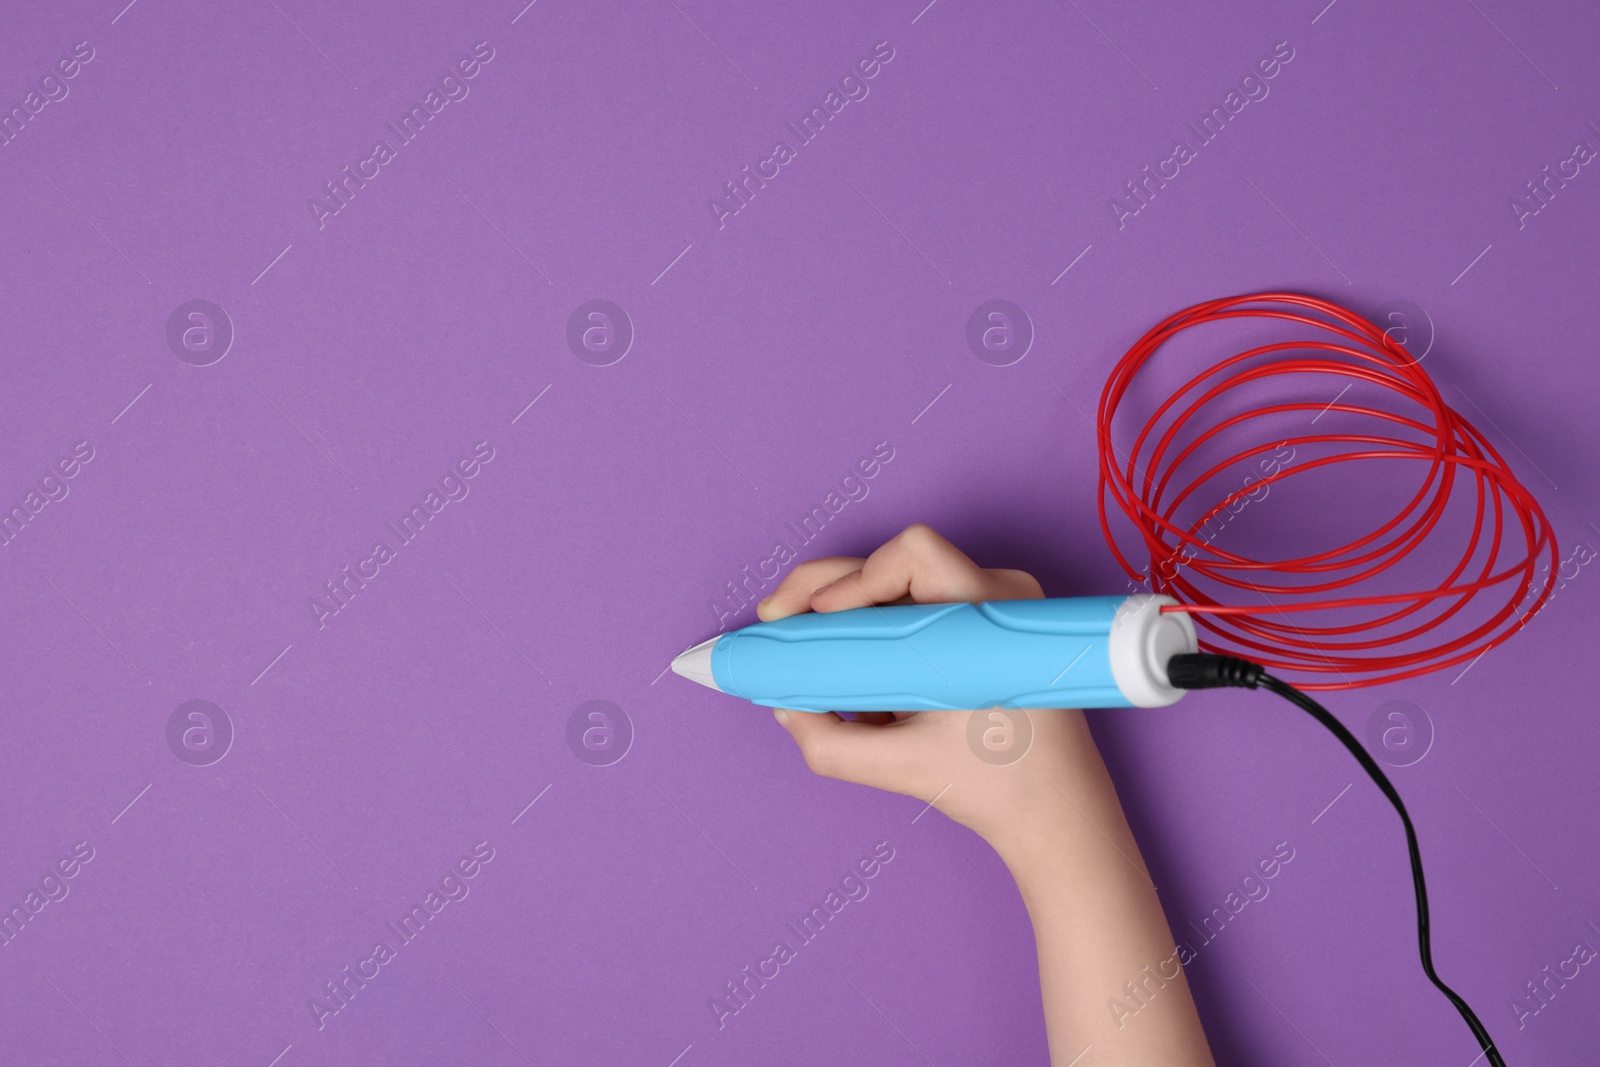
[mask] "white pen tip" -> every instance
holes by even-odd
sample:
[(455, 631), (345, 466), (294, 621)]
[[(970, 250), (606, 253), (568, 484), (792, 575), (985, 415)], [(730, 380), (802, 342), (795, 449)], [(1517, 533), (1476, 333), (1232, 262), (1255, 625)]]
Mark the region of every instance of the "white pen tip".
[(675, 658), (671, 663), (671, 669), (679, 675), (707, 687), (720, 691), (714, 680), (711, 663), (713, 647), (719, 638), (711, 638), (687, 650)]

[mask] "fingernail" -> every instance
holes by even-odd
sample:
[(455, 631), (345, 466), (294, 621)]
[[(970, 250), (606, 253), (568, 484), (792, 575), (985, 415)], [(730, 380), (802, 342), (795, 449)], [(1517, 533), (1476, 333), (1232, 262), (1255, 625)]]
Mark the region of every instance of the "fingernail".
[(772, 594), (770, 594), (759, 601), (758, 602), (757, 607), (758, 611), (763, 608), (765, 608), (772, 598)]
[(787, 725), (789, 719), (789, 713), (785, 709), (779, 708), (775, 708), (773, 713), (776, 720), (781, 724)]
[(833, 585), (838, 583), (835, 581), (821, 587), (814, 591), (813, 597), (822, 594)]

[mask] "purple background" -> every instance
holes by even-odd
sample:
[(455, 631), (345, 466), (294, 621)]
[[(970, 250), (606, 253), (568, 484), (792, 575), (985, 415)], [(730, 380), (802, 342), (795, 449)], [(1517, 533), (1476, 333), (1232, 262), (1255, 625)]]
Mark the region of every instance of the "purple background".
[[(928, 521), (985, 565), (1029, 568), (1052, 596), (1123, 590), (1093, 516), (1091, 415), (1106, 371), (1130, 342), (1165, 314), (1201, 299), (1273, 287), (1321, 294), (1366, 311), (1409, 299), (1438, 333), (1426, 366), (1541, 498), (1566, 553), (1595, 543), (1597, 168), (1589, 164), (1520, 228), (1508, 200), (1583, 141), (1600, 146), (1599, 23), (1582, 3), (1294, 4), (900, 4), (496, 3), (468, 13), (430, 5), (75, 1), (9, 13), (0, 41), (0, 108), (11, 109), (81, 40), (95, 56), (0, 152), (1, 505), (9, 510), (79, 440), (95, 457), (0, 553), (7, 640), (0, 642), (0, 908), (10, 911), (82, 840), (95, 856), (0, 952), (0, 1061), (33, 1064), (1041, 1064), (1047, 1055), (1029, 926), (1006, 870), (978, 838), (914, 800), (813, 777), (767, 712), (660, 675), (673, 653), (717, 631), (717, 599), (881, 440), (895, 457), (800, 555), (864, 554), (912, 521)], [(1469, 1063), (1471, 1035), (1418, 969), (1402, 840), (1391, 809), (1322, 730), (1268, 698), (1203, 694), (1165, 711), (1095, 713), (1096, 730), (1177, 933), (1199, 920), (1280, 840), (1296, 857), (1189, 969), (1219, 1060), (1236, 1064)], [(1417, 820), (1428, 864), (1439, 970), (1476, 1006), (1513, 1064), (1568, 1063), (1592, 1053), (1600, 976), (1587, 967), (1519, 1030), (1510, 1000), (1599, 931), (1591, 568), (1577, 566), (1530, 630), (1470, 668), (1329, 699), (1358, 733), (1383, 701), (1409, 699), (1432, 718), (1432, 750), (1394, 775)], [(721, 1030), (707, 1004), (880, 840), (896, 851), (877, 879)], [(482, 439), (496, 451), (469, 488), (320, 630), (308, 603)], [(495, 50), (469, 87), (320, 229), (307, 203), (480, 40)], [(469, 887), (319, 1030), (307, 1003), (481, 840), (495, 850)], [(721, 229), (708, 203), (883, 40), (895, 51), (869, 88)], [(1121, 229), (1108, 203), (1283, 40), (1295, 58)], [(967, 349), (967, 316), (996, 296), (1021, 305), (1038, 335), (1020, 363), (991, 367)], [(597, 368), (568, 350), (567, 317), (595, 297), (624, 307), (638, 335), (621, 361)], [(222, 305), (237, 335), (221, 362), (192, 367), (167, 345), (168, 315), (195, 297)], [(637, 736), (620, 763), (588, 766), (567, 746), (568, 717), (594, 698), (619, 704)], [(237, 734), (221, 762), (192, 767), (168, 747), (168, 718), (191, 698), (221, 706)]]

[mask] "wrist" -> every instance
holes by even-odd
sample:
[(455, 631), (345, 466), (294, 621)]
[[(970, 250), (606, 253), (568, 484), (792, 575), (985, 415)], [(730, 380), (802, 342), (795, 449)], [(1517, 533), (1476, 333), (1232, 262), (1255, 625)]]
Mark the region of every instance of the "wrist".
[[(1074, 893), (1086, 874), (1081, 861), (1085, 849), (1104, 844), (1094, 830), (1059, 797), (1052, 793), (1049, 798), (1042, 798), (1038, 809), (1020, 824), (985, 838), (1008, 869), (1030, 914), (1037, 918), (1039, 901), (1059, 898), (1063, 889)], [(1075, 865), (1071, 859), (1081, 857)]]
[(1135, 879), (1148, 884), (1148, 874), (1109, 775), (1085, 728), (1085, 743), (1058, 751), (1051, 767), (1037, 777), (1012, 816), (981, 834), (1011, 871), (1026, 901), (1040, 885), (1085, 884), (1092, 881)]

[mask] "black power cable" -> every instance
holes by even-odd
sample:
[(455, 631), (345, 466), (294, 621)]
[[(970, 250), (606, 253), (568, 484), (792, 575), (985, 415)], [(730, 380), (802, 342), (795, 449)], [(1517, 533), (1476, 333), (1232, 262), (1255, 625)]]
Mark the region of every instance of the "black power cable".
[(1422, 967), (1428, 978), (1456, 1007), (1477, 1040), (1490, 1067), (1506, 1067), (1490, 1034), (1466, 1001), (1441, 980), (1434, 967), (1431, 951), (1428, 905), (1419, 846), (1413, 824), (1399, 794), (1381, 768), (1351, 732), (1325, 708), (1293, 686), (1267, 673), (1261, 665), (1237, 657), (1204, 653), (1174, 655), (1167, 663), (1168, 680), (1174, 687), (1184, 689), (1231, 687), (1269, 690), (1302, 708), (1333, 733), (1357, 760), (1397, 811), (1404, 827), (1416, 897), (1417, 928)]

